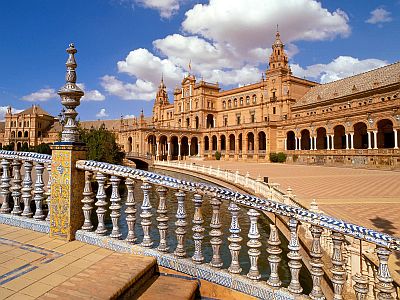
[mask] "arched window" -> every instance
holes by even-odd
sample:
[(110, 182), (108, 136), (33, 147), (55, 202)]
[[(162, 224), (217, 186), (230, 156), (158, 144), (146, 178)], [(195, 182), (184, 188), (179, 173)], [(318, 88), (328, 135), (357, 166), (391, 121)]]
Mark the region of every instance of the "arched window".
[(230, 99), (228, 102), (228, 107), (231, 108), (232, 107), (232, 103)]
[(240, 104), (242, 107), (243, 103), (243, 97), (240, 97)]
[(226, 108), (226, 101), (223, 101), (223, 108)]
[(250, 103), (250, 98), (248, 95), (246, 98), (246, 105), (249, 105)]
[(257, 99), (256, 95), (253, 95), (252, 99), (253, 97), (253, 103), (254, 105), (257, 101)]
[(238, 102), (236, 97), (234, 100), (234, 106), (237, 107)]

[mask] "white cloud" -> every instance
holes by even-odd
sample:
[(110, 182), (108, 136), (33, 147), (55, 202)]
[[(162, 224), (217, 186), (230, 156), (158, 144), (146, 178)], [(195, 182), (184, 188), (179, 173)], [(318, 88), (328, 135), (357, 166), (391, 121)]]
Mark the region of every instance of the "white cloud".
[(152, 82), (146, 81), (139, 79), (137, 79), (135, 83), (125, 83), (119, 80), (113, 76), (106, 75), (102, 77), (101, 84), (106, 91), (111, 94), (119, 97), (125, 100), (150, 100), (154, 99), (156, 91), (156, 87)]
[(55, 92), (55, 90), (51, 88), (44, 88), (42, 89), (41, 89), (28, 95), (23, 96), (22, 99), (23, 100), (33, 102), (40, 101), (40, 102), (49, 100), (57, 98), (58, 96)]
[(154, 9), (158, 11), (159, 11), (161, 17), (164, 18), (169, 18), (175, 13), (179, 10), (181, 1), (177, 0), (135, 0), (136, 3), (147, 8)]
[(102, 108), (96, 115), (96, 117), (100, 118), (104, 118), (109, 116), (108, 113), (107, 113), (105, 108)]
[[(4, 121), (5, 119), (5, 114), (7, 113), (8, 107), (9, 106), (0, 106), (0, 121)], [(11, 112), (14, 114), (18, 113), (23, 111), (24, 110), (14, 109), (16, 108), (11, 108)]]
[[(103, 87), (110, 93), (125, 99), (153, 99), (162, 74), (169, 89), (180, 83), (191, 60), (192, 71), (195, 75), (211, 82), (217, 81), (224, 85), (241, 85), (258, 81), (261, 76), (260, 66), (266, 64), (271, 51), (271, 45), (274, 41), (277, 22), (282, 33), (282, 40), (287, 43), (287, 52), (291, 57), (299, 51), (294, 42), (302, 40), (317, 41), (333, 39), (337, 37), (347, 37), (351, 31), (346, 13), (339, 9), (333, 12), (323, 8), (321, 3), (315, 0), (282, 1), (278, 0), (249, 0), (245, 1), (217, 0), (210, 0), (208, 4), (198, 4), (186, 12), (181, 33), (172, 34), (160, 39), (154, 40), (153, 44), (156, 54), (142, 48), (131, 51), (124, 60), (118, 62), (118, 71), (133, 76), (134, 83), (122, 82), (114, 76), (105, 76), (102, 80)], [(152, 92), (148, 87), (153, 86)], [(141, 86), (145, 87), (144, 91)]]
[(127, 114), (128, 115), (124, 115), (123, 118), (124, 119), (134, 119), (136, 116), (132, 114), (131, 115)]
[(388, 64), (388, 62), (377, 59), (368, 59), (360, 60), (356, 58), (349, 56), (339, 56), (331, 62), (327, 64), (317, 64), (309, 66), (304, 69), (297, 64), (290, 65), (295, 76), (304, 77), (310, 78), (314, 80), (318, 80), (322, 83), (325, 83), (337, 80), (364, 72), (381, 67)]
[(84, 92), (84, 96), (80, 99), (83, 101), (103, 101), (105, 100), (105, 96), (99, 91), (95, 89), (96, 90), (86, 90), (85, 84), (83, 83), (77, 83), (78, 87), (82, 89)]
[(366, 23), (374, 24), (381, 23), (390, 22), (393, 20), (391, 16), (391, 13), (383, 8), (378, 8), (370, 12), (371, 15), (370, 18), (366, 20)]

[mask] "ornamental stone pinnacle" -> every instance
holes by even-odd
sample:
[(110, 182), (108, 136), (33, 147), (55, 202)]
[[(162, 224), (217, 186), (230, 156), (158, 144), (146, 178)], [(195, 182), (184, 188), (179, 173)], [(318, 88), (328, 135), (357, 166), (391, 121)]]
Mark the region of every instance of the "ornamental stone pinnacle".
[(58, 95), (60, 95), (62, 104), (65, 108), (65, 125), (62, 132), (61, 138), (61, 142), (74, 143), (79, 143), (79, 135), (77, 129), (76, 118), (78, 114), (75, 109), (80, 105), (80, 100), (85, 93), (76, 85), (77, 76), (75, 71), (77, 64), (74, 56), (77, 51), (72, 42), (66, 50), (69, 55), (66, 64), (67, 71), (65, 76), (66, 81), (65, 85), (58, 91)]

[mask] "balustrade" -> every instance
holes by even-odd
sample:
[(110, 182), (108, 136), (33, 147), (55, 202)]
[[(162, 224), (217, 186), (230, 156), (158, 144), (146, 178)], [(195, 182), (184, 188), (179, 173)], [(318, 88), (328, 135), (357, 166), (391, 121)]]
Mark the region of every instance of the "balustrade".
[[(82, 193), (82, 213), (84, 217), (81, 234), (89, 231), (91, 235), (105, 236), (147, 248), (163, 261), (163, 254), (174, 258), (172, 265), (182, 261), (186, 265), (192, 263), (191, 269), (209, 267), (222, 274), (248, 277), (255, 281), (265, 281), (266, 285), (275, 291), (288, 284), (285, 291), (295, 295), (304, 293), (304, 288), (300, 283), (300, 272), (303, 267), (302, 260), (307, 259), (299, 253), (308, 251), (311, 258), (306, 264), (310, 265), (310, 276), (312, 280), (311, 299), (326, 299), (323, 282), (331, 275), (333, 300), (343, 299), (344, 290), (347, 294), (352, 286), (357, 299), (367, 299), (373, 292), (378, 299), (393, 299), (396, 291), (388, 267), (388, 260), (391, 250), (398, 251), (400, 247), (400, 240), (394, 237), (326, 216), (291, 204), (292, 194), (286, 196), (273, 187), (247, 177), (247, 185), (280, 199), (279, 203), (204, 183), (189, 182), (150, 172), (92, 161), (78, 161), (77, 168), (85, 173), (85, 184)], [(43, 181), (43, 173), (49, 171), (48, 160), (5, 155), (0, 152), (2, 172), (0, 191), (2, 197), (1, 214), (22, 218), (35, 218), (42, 221), (45, 217), (44, 201), (50, 197), (51, 180), (47, 181), (46, 190)], [(287, 223), (290, 232), (287, 259), (282, 261), (282, 245), (276, 224), (270, 224), (269, 238), (262, 238), (259, 231), (260, 214), (266, 212), (272, 213)], [(375, 245), (379, 264), (361, 259), (364, 270), (357, 273), (357, 267), (349, 266), (355, 251), (348, 239), (359, 240)], [(301, 228), (311, 232), (311, 250), (301, 249), (298, 232), (300, 225), (309, 224)], [(330, 274), (324, 274), (324, 263), (327, 255), (331, 255), (332, 268)], [(249, 231), (242, 232), (239, 221), (239, 216), (249, 219)], [(230, 224), (223, 224), (220, 215), (223, 208), (230, 212)], [(279, 271), (286, 264), (290, 273), (290, 280), (283, 280)], [(135, 198), (135, 183), (141, 184), (143, 199)], [(221, 251), (225, 246), (230, 251), (230, 258), (222, 258)], [(211, 215), (203, 216), (204, 205), (211, 205)], [(230, 173), (233, 177), (245, 181), (245, 176)], [(259, 266), (269, 264), (269, 274)], [(154, 188), (158, 197), (154, 200), (150, 190)], [(158, 199), (158, 207), (154, 210), (151, 203)], [(93, 191), (92, 182), (97, 181), (97, 190)], [(267, 249), (267, 256), (261, 255), (261, 249)], [(219, 174), (229, 178), (221, 169)], [(197, 170), (210, 171), (199, 166)], [(170, 198), (174, 191), (176, 200)], [(189, 225), (192, 233), (187, 236)], [(31, 178), (35, 169), (35, 181)], [(193, 208), (189, 210), (189, 198)], [(168, 226), (174, 227), (174, 236), (171, 230)], [(242, 243), (246, 234), (246, 243)], [(95, 217), (97, 222), (91, 223)], [(215, 277), (205, 277), (210, 280)]]

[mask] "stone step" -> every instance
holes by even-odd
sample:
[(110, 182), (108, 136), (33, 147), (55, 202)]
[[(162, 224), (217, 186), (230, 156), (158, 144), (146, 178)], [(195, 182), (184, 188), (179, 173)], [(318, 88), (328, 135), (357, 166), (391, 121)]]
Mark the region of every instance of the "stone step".
[(133, 297), (130, 299), (151, 300), (155, 300), (159, 299), (162, 300), (171, 299), (194, 300), (198, 292), (199, 285), (197, 280), (191, 277), (178, 275), (166, 274), (161, 273), (155, 276), (149, 280), (148, 285), (141, 290)]
[(119, 253), (114, 253), (109, 256), (101, 260), (59, 285), (40, 297), (40, 299), (117, 299), (128, 290), (133, 294), (150, 279), (155, 276), (157, 267), (155, 258), (150, 257)]

